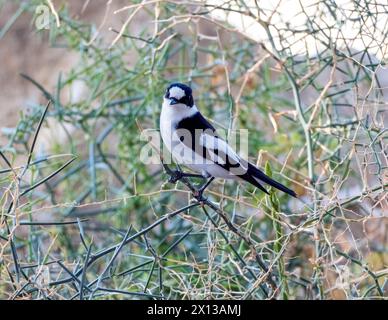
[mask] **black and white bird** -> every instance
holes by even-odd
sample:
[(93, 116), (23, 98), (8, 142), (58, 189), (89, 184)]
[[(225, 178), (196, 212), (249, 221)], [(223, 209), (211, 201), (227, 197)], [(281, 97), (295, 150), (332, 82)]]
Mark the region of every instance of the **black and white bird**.
[(163, 142), (178, 164), (182, 164), (199, 174), (181, 173), (174, 182), (183, 176), (191, 177), (198, 176), (208, 179), (207, 183), (204, 184), (199, 191), (202, 195), (203, 190), (212, 182), (214, 178), (231, 179), (249, 182), (266, 193), (269, 193), (260, 183), (265, 183), (278, 189), (294, 197), (297, 197), (296, 193), (283, 185), (264, 174), (259, 168), (240, 157), (227, 142), (218, 136), (215, 129), (201, 114), (195, 104), (192, 94), (192, 90), (189, 86), (179, 83), (173, 83), (167, 89), (164, 98), (160, 119), (160, 129)]

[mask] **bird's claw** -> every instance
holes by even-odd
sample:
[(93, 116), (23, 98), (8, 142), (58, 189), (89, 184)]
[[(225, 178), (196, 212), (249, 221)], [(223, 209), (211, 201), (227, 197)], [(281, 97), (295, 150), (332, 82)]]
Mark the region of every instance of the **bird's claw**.
[(182, 172), (178, 170), (175, 170), (170, 173), (170, 176), (168, 180), (169, 183), (173, 183), (174, 184), (182, 178), (183, 176)]
[(207, 198), (203, 196), (203, 190), (195, 190), (193, 193), (194, 198), (199, 202), (205, 202), (203, 201), (207, 200)]

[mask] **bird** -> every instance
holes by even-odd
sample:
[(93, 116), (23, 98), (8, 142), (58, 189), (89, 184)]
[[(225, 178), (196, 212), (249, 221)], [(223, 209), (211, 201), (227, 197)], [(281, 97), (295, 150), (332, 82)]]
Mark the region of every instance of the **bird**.
[(239, 156), (231, 146), (217, 134), (216, 130), (213, 126), (201, 113), (194, 102), (192, 89), (189, 86), (182, 83), (172, 83), (167, 88), (164, 95), (160, 118), (160, 133), (164, 144), (175, 160), (180, 165), (184, 165), (196, 173), (186, 173), (179, 170), (174, 171), (172, 176), (169, 182), (175, 182), (184, 177), (199, 177), (207, 180), (198, 191), (198, 195), (202, 196), (203, 191), (208, 187), (215, 178), (243, 181), (247, 182), (258, 188), (267, 194), (270, 194), (262, 184), (264, 183), (282, 191), (291, 196), (297, 198), (297, 194), (292, 190), (280, 183), (269, 177), (253, 164)]

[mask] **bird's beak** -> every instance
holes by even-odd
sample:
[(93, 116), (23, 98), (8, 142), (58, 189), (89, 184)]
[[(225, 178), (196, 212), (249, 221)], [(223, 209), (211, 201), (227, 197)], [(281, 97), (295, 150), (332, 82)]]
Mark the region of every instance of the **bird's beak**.
[(177, 99), (173, 98), (171, 98), (170, 101), (170, 105), (175, 105), (179, 103), (179, 101)]

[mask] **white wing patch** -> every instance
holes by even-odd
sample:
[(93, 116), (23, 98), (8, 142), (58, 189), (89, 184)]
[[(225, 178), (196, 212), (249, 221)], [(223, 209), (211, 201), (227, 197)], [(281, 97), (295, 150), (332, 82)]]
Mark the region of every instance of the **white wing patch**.
[(231, 159), (242, 166), (242, 162), (240, 158), (232, 148), (223, 140), (217, 137), (216, 137), (205, 133), (201, 134), (199, 142), (203, 146), (208, 150), (211, 157), (211, 160), (217, 163), (221, 164), (225, 164), (225, 159), (223, 159), (214, 152), (214, 150), (216, 150), (220, 151), (225, 154)]
[(170, 97), (178, 99), (178, 100), (185, 96), (185, 91), (182, 89), (178, 87), (174, 86), (175, 87), (170, 88), (169, 93), (170, 93)]

